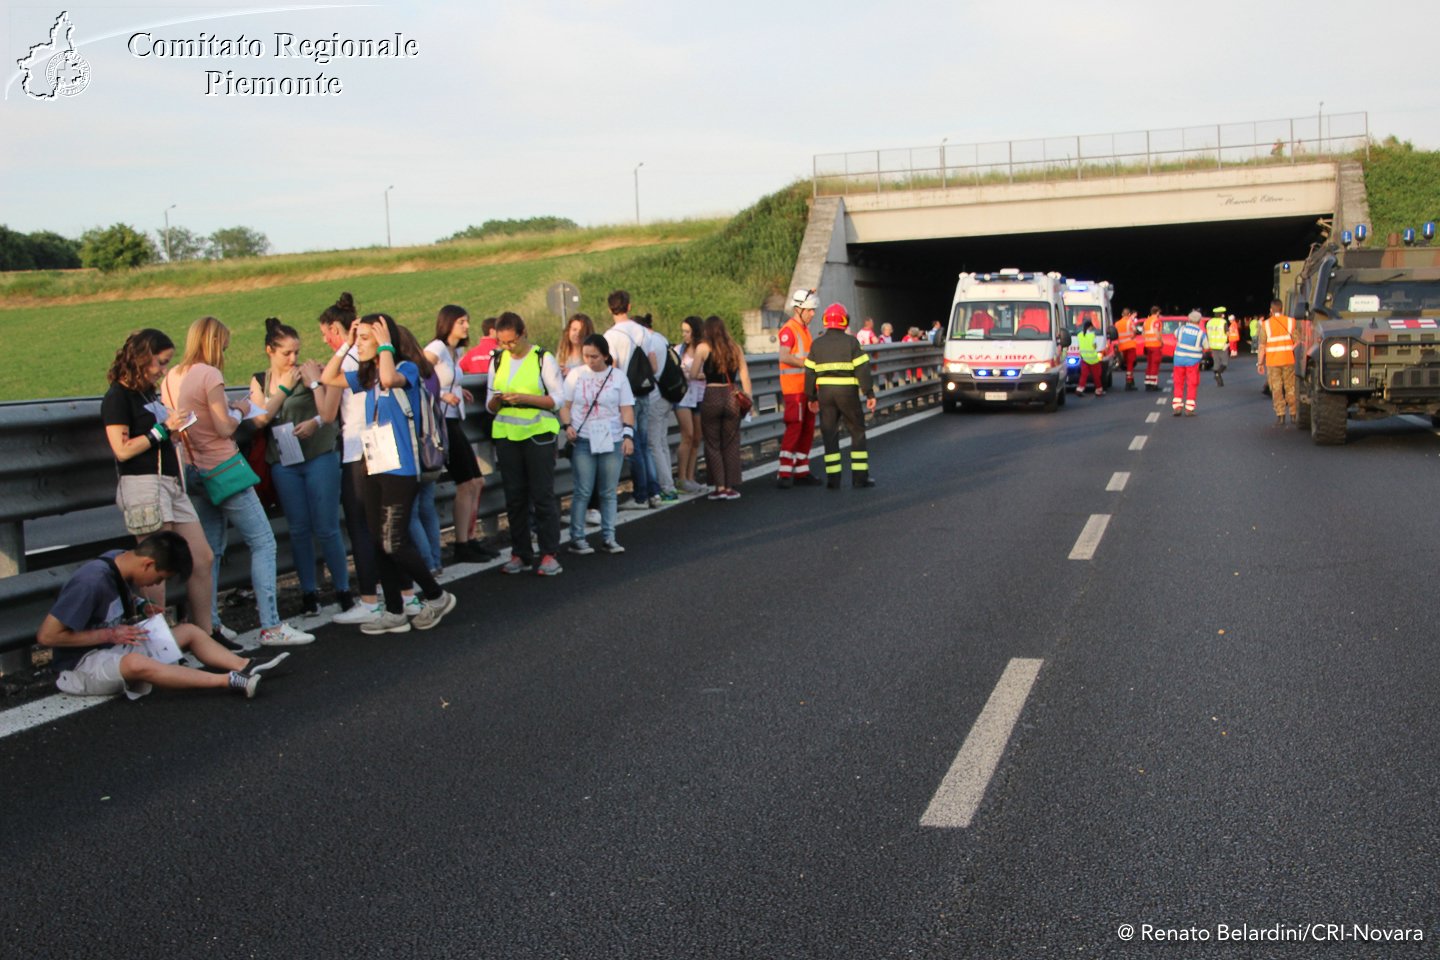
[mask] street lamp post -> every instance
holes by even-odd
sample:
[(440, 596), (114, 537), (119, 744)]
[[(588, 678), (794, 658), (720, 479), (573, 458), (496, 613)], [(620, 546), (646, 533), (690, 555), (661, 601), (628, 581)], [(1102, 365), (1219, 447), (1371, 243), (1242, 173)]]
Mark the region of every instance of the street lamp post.
[(393, 246), (391, 239), (391, 232), (390, 215), (388, 201), (388, 194), (390, 190), (394, 189), (394, 185), (389, 185), (384, 192), (387, 241), (387, 247)]
[(176, 208), (177, 204), (172, 204), (163, 211), (165, 226), (165, 249), (167, 262), (172, 262), (170, 231), (168, 219), (168, 210)]
[(940, 146), (940, 160), (942, 176), (942, 188), (948, 187), (946, 160), (946, 145), (948, 141), (948, 136), (942, 139)]
[(644, 166), (644, 162), (639, 162), (633, 170), (634, 180), (635, 208), (635, 215), (637, 226), (640, 222), (639, 192), (638, 189), (638, 170)]

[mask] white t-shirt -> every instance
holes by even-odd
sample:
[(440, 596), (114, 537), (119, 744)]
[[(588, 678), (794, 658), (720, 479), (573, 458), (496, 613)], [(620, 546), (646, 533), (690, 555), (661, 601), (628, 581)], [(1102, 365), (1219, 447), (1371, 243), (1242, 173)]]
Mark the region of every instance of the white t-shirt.
[(441, 393), (454, 393), (459, 399), (459, 403), (455, 405), (444, 404), (446, 419), (463, 419), (465, 415), (465, 402), (458, 381), (461, 375), (454, 353), (445, 342), (437, 338), (423, 348), (426, 353), (438, 359), (434, 366)]
[(598, 373), (583, 365), (567, 374), (564, 387), (564, 400), (570, 405), (570, 420), (579, 437), (604, 444), (607, 437), (615, 447), (619, 445), (623, 437), (622, 406), (634, 406), (634, 396), (624, 371), (615, 366)]
[[(342, 394), (341, 413), (342, 462), (347, 463), (363, 460), (363, 450), (361, 435), (365, 425), (365, 393), (356, 394), (347, 384)], [(359, 368), (358, 355), (354, 347), (343, 347), (335, 352), (343, 355), (341, 373), (358, 372)]]
[(611, 356), (614, 366), (623, 375), (628, 371), (631, 352), (637, 345), (648, 353), (648, 337), (652, 333), (636, 321), (628, 319), (614, 325), (603, 334), (609, 345)]

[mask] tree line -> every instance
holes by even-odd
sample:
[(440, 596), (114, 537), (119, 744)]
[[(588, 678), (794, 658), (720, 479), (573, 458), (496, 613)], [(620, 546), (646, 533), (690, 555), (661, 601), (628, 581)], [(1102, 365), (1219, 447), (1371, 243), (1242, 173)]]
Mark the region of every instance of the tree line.
[(106, 272), (154, 263), (204, 259), (215, 260), (260, 256), (270, 252), (270, 243), (265, 234), (245, 226), (222, 228), (204, 236), (181, 226), (155, 230), (153, 236), (124, 223), (117, 223), (107, 227), (94, 227), (75, 240), (50, 231), (22, 233), (0, 224), (0, 271), (74, 269), (84, 267), (96, 268)]

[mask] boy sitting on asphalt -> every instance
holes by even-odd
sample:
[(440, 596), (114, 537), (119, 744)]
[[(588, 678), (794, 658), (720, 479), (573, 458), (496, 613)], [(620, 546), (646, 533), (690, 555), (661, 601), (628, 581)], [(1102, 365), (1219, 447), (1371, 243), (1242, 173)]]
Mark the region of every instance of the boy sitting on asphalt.
[(191, 623), (176, 625), (172, 631), (175, 643), (205, 664), (228, 672), (214, 673), (160, 661), (138, 651), (148, 636), (144, 626), (134, 625), (136, 609), (148, 603), (131, 590), (156, 585), (172, 577), (187, 581), (193, 568), (189, 546), (179, 534), (168, 530), (154, 533), (132, 550), (110, 552), (81, 566), (66, 582), (36, 635), (39, 644), (54, 649), (54, 664), (59, 673), (56, 686), (65, 693), (106, 697), (124, 691), (131, 700), (147, 695), (155, 686), (168, 689), (228, 688), (253, 698), (263, 673), (274, 668), (290, 655), (286, 651), (264, 663), (232, 653)]

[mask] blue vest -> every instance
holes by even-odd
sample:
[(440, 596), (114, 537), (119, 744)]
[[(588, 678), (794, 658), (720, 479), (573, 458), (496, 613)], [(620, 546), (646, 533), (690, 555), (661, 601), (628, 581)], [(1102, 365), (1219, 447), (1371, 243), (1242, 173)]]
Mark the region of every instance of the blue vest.
[(1174, 359), (1174, 366), (1192, 366), (1200, 363), (1204, 351), (1205, 331), (1197, 324), (1187, 322), (1181, 326), (1177, 332)]

